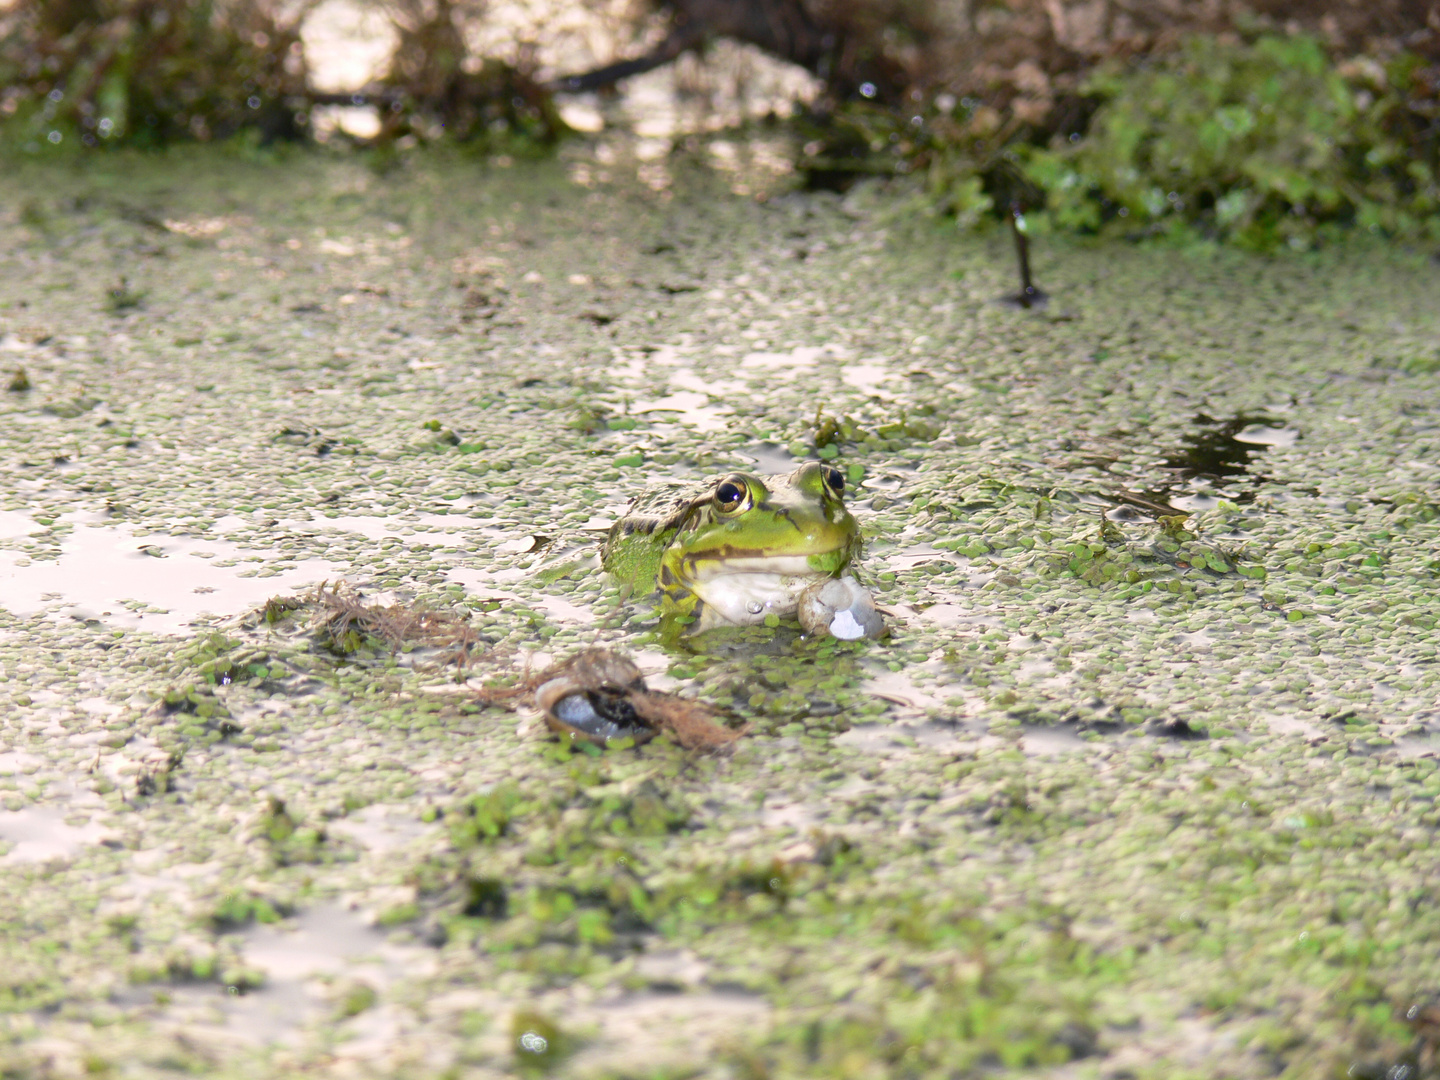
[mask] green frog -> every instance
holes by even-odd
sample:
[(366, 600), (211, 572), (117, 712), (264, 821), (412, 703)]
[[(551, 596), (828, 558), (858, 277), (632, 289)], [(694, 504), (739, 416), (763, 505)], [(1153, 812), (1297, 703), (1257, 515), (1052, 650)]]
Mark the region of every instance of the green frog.
[(844, 638), (881, 637), (885, 627), (868, 593), (847, 571), (859, 556), (862, 540), (857, 522), (844, 504), (845, 478), (837, 468), (810, 461), (788, 474), (769, 477), (737, 472), (698, 483), (664, 485), (650, 489), (633, 501), (626, 515), (612, 526), (602, 552), (603, 567), (636, 591), (660, 590), (662, 619), (689, 625), (692, 633), (720, 626), (762, 624), (768, 616), (798, 617), (807, 630)]

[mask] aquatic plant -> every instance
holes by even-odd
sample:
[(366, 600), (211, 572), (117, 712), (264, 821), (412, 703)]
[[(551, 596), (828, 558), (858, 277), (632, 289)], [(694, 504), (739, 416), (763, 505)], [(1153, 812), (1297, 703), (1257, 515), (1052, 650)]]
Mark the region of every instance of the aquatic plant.
[(1103, 66), (1084, 84), (1084, 94), (1100, 103), (1082, 139), (1055, 138), (1048, 147), (1018, 147), (1022, 176), (1043, 192), (1049, 224), (1084, 231), (1110, 227), (1155, 232), (1191, 229), (1263, 250), (1284, 243), (1304, 247), (1335, 225), (1350, 224), (1395, 235), (1440, 234), (1440, 141), (1432, 122), (1440, 106), (1419, 58), (1403, 54), (1384, 67), (1374, 61), (1336, 65), (1314, 37), (1265, 36), (1245, 45), (1207, 37), (1191, 38), (1175, 56), (1139, 66)]

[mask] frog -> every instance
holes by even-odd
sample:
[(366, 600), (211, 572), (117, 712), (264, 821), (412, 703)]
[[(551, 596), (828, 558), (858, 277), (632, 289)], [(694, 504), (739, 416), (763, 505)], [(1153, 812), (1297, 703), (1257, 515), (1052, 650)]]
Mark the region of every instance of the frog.
[(798, 617), (807, 631), (850, 639), (882, 636), (884, 624), (869, 594), (852, 575), (863, 545), (859, 524), (844, 503), (845, 476), (833, 466), (810, 460), (787, 474), (761, 475), (737, 471), (692, 483), (677, 482), (653, 486), (632, 501), (626, 513), (612, 525), (602, 548), (601, 565), (631, 592), (659, 592), (662, 625), (681, 626), (690, 635), (723, 626), (745, 626)]

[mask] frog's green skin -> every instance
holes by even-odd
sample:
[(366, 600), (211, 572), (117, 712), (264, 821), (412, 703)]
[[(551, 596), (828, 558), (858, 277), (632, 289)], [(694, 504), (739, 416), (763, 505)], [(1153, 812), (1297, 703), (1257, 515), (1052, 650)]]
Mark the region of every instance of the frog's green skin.
[(767, 615), (794, 616), (799, 592), (815, 582), (842, 574), (860, 552), (861, 540), (858, 524), (843, 503), (843, 474), (831, 467), (811, 462), (786, 475), (762, 477), (738, 472), (692, 484), (654, 487), (635, 499), (625, 516), (612, 527), (601, 554), (604, 568), (639, 592), (661, 591), (662, 618), (684, 617), (696, 631), (718, 626), (763, 623)]

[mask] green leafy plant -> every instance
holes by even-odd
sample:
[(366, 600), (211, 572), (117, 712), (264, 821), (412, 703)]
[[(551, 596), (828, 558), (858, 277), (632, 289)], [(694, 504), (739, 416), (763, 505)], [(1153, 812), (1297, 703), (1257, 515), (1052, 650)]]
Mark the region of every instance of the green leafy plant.
[(1023, 176), (1045, 194), (1047, 224), (1065, 229), (1167, 232), (1194, 230), (1252, 248), (1305, 247), (1334, 226), (1351, 225), (1398, 236), (1440, 235), (1440, 139), (1419, 124), (1427, 108), (1411, 87), (1419, 78), (1419, 60), (1403, 55), (1384, 68), (1373, 62), (1336, 66), (1313, 37), (1264, 36), (1246, 45), (1201, 36), (1190, 39), (1176, 55), (1136, 67), (1103, 66), (1085, 83), (1084, 92), (1101, 103), (1082, 139), (1019, 149)]

